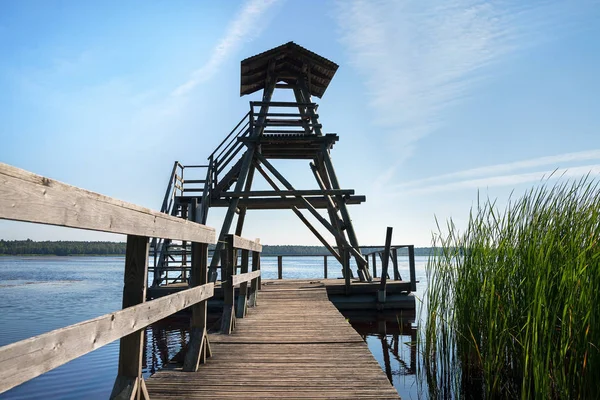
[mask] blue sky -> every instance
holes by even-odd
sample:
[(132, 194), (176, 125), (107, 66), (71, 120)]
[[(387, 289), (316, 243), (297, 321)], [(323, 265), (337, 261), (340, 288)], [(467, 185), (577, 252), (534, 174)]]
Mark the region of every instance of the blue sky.
[[(367, 195), (367, 203), (350, 209), (361, 244), (383, 243), (386, 226), (394, 226), (394, 242), (428, 246), (437, 219), (451, 218), (463, 227), (479, 193), (505, 203), (512, 191), (518, 195), (555, 170), (571, 178), (600, 172), (600, 1), (571, 1), (335, 1), (250, 0), (219, 2), (197, 1), (4, 1), (0, 3), (0, 161), (83, 188), (155, 209), (159, 208), (173, 161), (201, 164), (248, 109), (248, 101), (259, 99), (259, 94), (239, 98), (239, 60), (292, 40), (341, 65), (320, 104), (319, 112), (324, 131), (341, 135), (331, 154), (342, 186)], [(316, 240), (291, 211), (263, 212), (250, 212), (244, 234), (268, 244), (317, 244)], [(0, 220), (1, 239), (68, 240), (123, 240), (119, 236)], [(278, 164), (296, 188), (315, 188), (307, 162)], [(209, 225), (219, 227), (223, 211), (210, 212)]]

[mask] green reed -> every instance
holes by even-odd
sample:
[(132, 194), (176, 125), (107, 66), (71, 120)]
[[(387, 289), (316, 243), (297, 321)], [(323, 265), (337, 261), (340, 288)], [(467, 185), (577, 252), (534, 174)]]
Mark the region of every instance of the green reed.
[(429, 260), (427, 269), (429, 286), (426, 296), (428, 304), (424, 336), (418, 345), (425, 359), (420, 373), (427, 381), (431, 398), (522, 398), (559, 399), (600, 398), (600, 242), (600, 190), (596, 181), (587, 178), (574, 182), (562, 182), (554, 186), (542, 185), (529, 191), (521, 199), (511, 200), (502, 214), (491, 200), (479, 202), (472, 211), (466, 232), (459, 232), (451, 220), (447, 226), (447, 233), (434, 236), (433, 246), (440, 248), (440, 252)]

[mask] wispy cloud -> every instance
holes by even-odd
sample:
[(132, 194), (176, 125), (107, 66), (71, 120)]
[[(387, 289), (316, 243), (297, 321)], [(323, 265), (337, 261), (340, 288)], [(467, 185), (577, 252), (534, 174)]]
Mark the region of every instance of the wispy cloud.
[[(396, 189), (406, 189), (418, 186), (422, 187), (433, 182), (446, 181), (450, 180), (459, 181), (469, 178), (480, 177), (486, 177), (474, 181), (486, 180), (501, 174), (543, 166), (553, 166), (554, 168), (565, 167), (565, 164), (576, 162), (595, 160), (600, 160), (600, 149), (586, 151), (569, 153), (557, 155), (534, 158), (532, 159), (481, 167), (439, 175), (423, 179), (406, 182), (402, 184), (393, 186)], [(538, 177), (547, 172), (536, 172)], [(526, 176), (526, 174), (522, 174), (518, 176)], [(454, 185), (451, 182), (450, 186)]]
[(520, 184), (536, 182), (546, 179), (573, 178), (579, 178), (588, 175), (598, 179), (600, 172), (600, 164), (582, 166), (565, 168), (560, 168), (553, 170), (548, 170), (506, 175), (485, 177), (476, 179), (462, 180), (441, 184), (437, 184), (420, 187), (409, 188), (393, 195), (395, 197), (407, 195), (427, 194), (452, 191), (464, 189), (481, 189), (495, 187), (513, 187)]
[(225, 35), (214, 49), (208, 61), (201, 67), (193, 72), (188, 80), (176, 88), (172, 93), (173, 96), (181, 96), (187, 94), (198, 85), (212, 78), (229, 56), (236, 52), (244, 42), (250, 41), (258, 37), (267, 24), (263, 22), (259, 23), (263, 15), (276, 3), (281, 0), (249, 0), (230, 24)]
[[(388, 140), (400, 154), (396, 154), (403, 160), (409, 156), (418, 140), (435, 131), (443, 122), (444, 112), (454, 104), (469, 96), (476, 84), (488, 76), (490, 67), (527, 46), (535, 45), (549, 36), (564, 12), (563, 2), (557, 1), (536, 2), (532, 6), (522, 2), (495, 2), (480, 0), (423, 1), (417, 0), (393, 1), (352, 0), (339, 2), (338, 15), (341, 38), (354, 65), (364, 76), (375, 123), (384, 128)], [(392, 177), (395, 166), (382, 176)]]

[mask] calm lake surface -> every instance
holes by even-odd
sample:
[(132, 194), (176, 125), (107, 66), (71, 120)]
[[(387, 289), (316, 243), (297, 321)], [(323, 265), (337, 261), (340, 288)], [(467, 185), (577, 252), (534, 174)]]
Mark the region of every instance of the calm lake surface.
[[(124, 257), (0, 257), (0, 346), (8, 344), (118, 310), (121, 304)], [(0, 395), (0, 399), (29, 399), (41, 397), (48, 399), (108, 399), (117, 373), (119, 341), (116, 341)], [(353, 321), (353, 325), (365, 339), (371, 351), (404, 400), (427, 397), (418, 388), (415, 374), (419, 360), (412, 344), (416, 336), (416, 325), (413, 317), (404, 318), (404, 323), (388, 324), (387, 334), (383, 334), (377, 324)], [(144, 375), (148, 377), (176, 354), (187, 337), (188, 317), (173, 317), (147, 328)], [(283, 279), (323, 278), (323, 257), (283, 257)], [(428, 258), (416, 256), (416, 275), (419, 282), (416, 297), (421, 298), (426, 286), (425, 268)], [(265, 279), (277, 278), (277, 257), (263, 257), (261, 262), (262, 274)], [(341, 277), (341, 266), (329, 258), (328, 278)], [(406, 257), (398, 256), (401, 275), (408, 277), (408, 263)], [(390, 325), (399, 327), (398, 331), (389, 330)]]

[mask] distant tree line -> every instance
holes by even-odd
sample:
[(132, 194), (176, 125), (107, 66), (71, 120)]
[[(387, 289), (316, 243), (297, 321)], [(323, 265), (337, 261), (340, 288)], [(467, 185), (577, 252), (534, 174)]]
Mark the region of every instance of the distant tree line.
[[(81, 241), (33, 241), (29, 239), (10, 241), (0, 240), (0, 255), (55, 255), (60, 256), (83, 255), (125, 255), (126, 243), (122, 242), (105, 242), (93, 241), (89, 242)], [(262, 255), (266, 256), (283, 255), (295, 255), (299, 256), (312, 255), (328, 255), (330, 254), (325, 247), (321, 246), (285, 245), (264, 245)], [(431, 253), (433, 249), (428, 247), (422, 248), (415, 248), (415, 255), (420, 256), (427, 256)], [(398, 255), (407, 255), (407, 248), (402, 248), (398, 250)], [(378, 249), (369, 249), (364, 252), (371, 252)], [(210, 250), (215, 246), (209, 246)]]
[(10, 241), (0, 240), (0, 255), (55, 255), (59, 256), (82, 255), (125, 255), (126, 244), (123, 242), (95, 242), (73, 241), (33, 241), (29, 239), (27, 240), (20, 240)]

